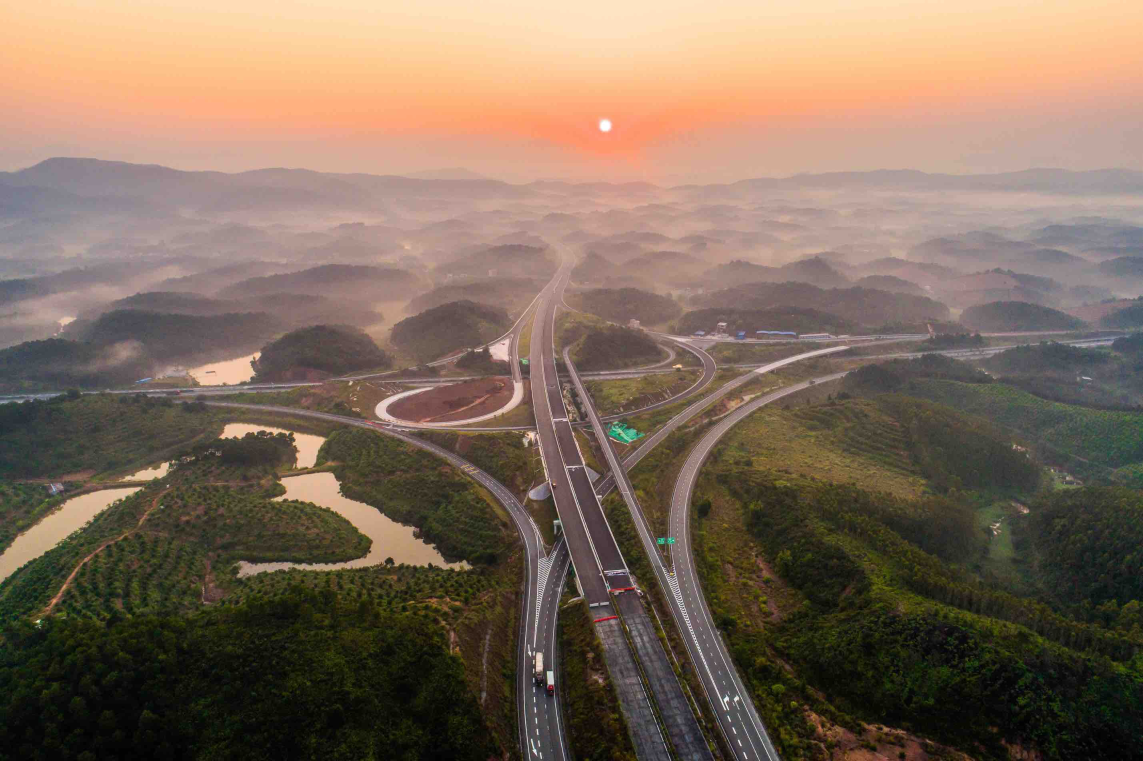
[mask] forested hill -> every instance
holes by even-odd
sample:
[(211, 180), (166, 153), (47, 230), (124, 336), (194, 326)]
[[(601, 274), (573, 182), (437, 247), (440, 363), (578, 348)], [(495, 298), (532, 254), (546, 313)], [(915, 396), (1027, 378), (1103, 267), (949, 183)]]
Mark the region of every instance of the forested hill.
[(733, 307), (710, 307), (687, 312), (674, 323), (674, 331), (680, 334), (690, 334), (697, 330), (713, 332), (718, 322), (727, 322), (729, 332), (745, 330), (751, 338), (757, 330), (774, 330), (804, 333), (827, 332), (837, 334), (844, 334), (857, 331), (860, 326), (856, 323), (834, 314), (810, 308), (789, 306), (785, 307), (752, 309)]
[(504, 309), (465, 300), (444, 304), (398, 322), (392, 329), (391, 340), (394, 345), (420, 362), (435, 360), (460, 349), (477, 347), (505, 333), (512, 324)]
[(659, 346), (642, 331), (634, 330), (619, 326), (606, 326), (589, 329), (583, 337), (577, 341), (572, 351), (572, 356), (578, 370), (585, 371), (608, 369), (616, 369), (650, 363), (662, 357), (663, 353)]
[(422, 287), (418, 279), (405, 269), (358, 265), (328, 264), (297, 272), (249, 278), (223, 289), (216, 295), (220, 298), (240, 299), (279, 293), (299, 292), (317, 294), (335, 298), (378, 301), (387, 300), (405, 300)]
[(467, 690), (461, 659), (449, 653), (443, 628), (429, 618), (384, 611), (370, 598), (341, 597), (331, 589), (319, 594), (296, 587), (277, 596), (230, 607), (209, 608), (187, 618), (147, 615), (97, 622), (75, 618), (50, 618), (40, 629), (27, 622), (9, 631), (0, 654), (0, 757), (179, 759), (234, 758), (262, 761), (273, 759), (394, 758), (483, 761), (498, 754), (474, 696)]
[(646, 291), (634, 288), (606, 289), (602, 288), (589, 290), (569, 297), (570, 302), (581, 309), (613, 322), (624, 323), (631, 319), (636, 319), (647, 325), (659, 324), (675, 318), (681, 313), (682, 309), (673, 299)]
[(908, 323), (949, 320), (950, 311), (946, 305), (925, 296), (860, 287), (840, 288), (823, 288), (802, 282), (766, 283), (759, 282), (734, 286), (693, 298), (696, 307), (733, 307), (737, 309), (766, 309), (783, 306), (813, 309), (836, 315), (855, 324), (873, 327), (894, 323)]
[(1103, 620), (1106, 625), (1143, 634), (1143, 554), (1138, 551), (1143, 545), (1143, 495), (1137, 490), (1120, 487), (1087, 487), (1044, 495), (1032, 504), (1030, 512), (1021, 518), (1023, 533), (1037, 555), (1036, 571), (1044, 578), (1044, 587), (1051, 590), (1059, 604)]
[(392, 358), (377, 346), (369, 336), (359, 329), (344, 325), (317, 325), (290, 332), (263, 347), (259, 357), (254, 363), (257, 382), (282, 381), (303, 378), (313, 378), (315, 374), (325, 377), (367, 369), (386, 369), (392, 365)]
[(467, 300), (492, 306), (502, 307), (515, 314), (528, 305), (544, 284), (541, 280), (526, 278), (497, 278), (476, 279), (462, 283), (446, 283), (418, 296), (410, 301), (406, 308), (407, 312), (418, 313), (450, 302)]
[(0, 351), (0, 386), (13, 391), (68, 387), (92, 388), (119, 385), (159, 373), (175, 364), (189, 364), (197, 360), (205, 361), (252, 352), (281, 329), (281, 323), (266, 313), (250, 313), (204, 316), (147, 312), (136, 310), (118, 310), (101, 315), (95, 322), (79, 324), (67, 334), (79, 340), (57, 338), (28, 342)]
[(1087, 325), (1083, 321), (1057, 310), (1031, 303), (1014, 301), (1000, 301), (970, 307), (963, 312), (960, 319), (962, 323), (973, 330), (989, 332), (1009, 332), (1043, 330), (1073, 331), (1082, 329)]
[(437, 272), (454, 276), (531, 278), (548, 279), (557, 269), (556, 257), (546, 248), (519, 244), (507, 244), (492, 247), (468, 254), (442, 264), (437, 267)]
[(103, 315), (88, 325), (77, 329), (79, 339), (96, 347), (108, 347), (125, 342), (137, 342), (141, 344), (146, 357), (155, 361), (173, 361), (185, 357), (254, 347), (280, 329), (281, 323), (266, 313), (248, 313), (202, 316), (149, 312), (137, 310), (117, 310)]
[(112, 302), (81, 315), (81, 319), (95, 319), (101, 314), (122, 309), (205, 316), (239, 313), (262, 312), (278, 318), (284, 326), (299, 327), (326, 322), (340, 322), (365, 326), (380, 323), (384, 316), (373, 309), (370, 301), (354, 302), (345, 298), (333, 298), (312, 293), (292, 293), (280, 292), (231, 300), (208, 298), (194, 293), (157, 291), (140, 293)]

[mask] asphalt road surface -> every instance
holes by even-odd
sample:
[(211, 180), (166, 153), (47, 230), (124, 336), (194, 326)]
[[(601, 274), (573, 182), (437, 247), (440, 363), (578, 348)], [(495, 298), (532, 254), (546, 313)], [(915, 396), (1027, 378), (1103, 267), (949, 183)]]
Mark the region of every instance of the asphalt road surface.
[(729, 429), (759, 408), (816, 384), (844, 377), (844, 372), (795, 384), (749, 402), (736, 409), (705, 434), (687, 457), (675, 484), (668, 526), (676, 541), (669, 550), (674, 573), (667, 578), (673, 604), (673, 611), (716, 717), (735, 757), (744, 761), (759, 759), (778, 761), (779, 757), (735, 668), (725, 644), (715, 626), (705, 600), (694, 564), (688, 513), (692, 494), (701, 466), (720, 439)]

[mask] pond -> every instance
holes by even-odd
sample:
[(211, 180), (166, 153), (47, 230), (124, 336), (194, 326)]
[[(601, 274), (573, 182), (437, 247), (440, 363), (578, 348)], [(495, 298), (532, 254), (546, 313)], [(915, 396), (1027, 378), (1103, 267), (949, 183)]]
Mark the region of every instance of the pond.
[(414, 528), (391, 520), (374, 507), (345, 497), (340, 492), (340, 487), (333, 473), (323, 472), (285, 478), (282, 482), (286, 489), (286, 494), (276, 499), (292, 499), (310, 502), (333, 510), (347, 519), (362, 533), (373, 540), (367, 556), (346, 562), (313, 564), (282, 562), (256, 563), (239, 562), (239, 576), (244, 577), (259, 573), (293, 568), (307, 570), (333, 570), (368, 567), (381, 564), (390, 556), (396, 564), (425, 565), (431, 563), (437, 566), (462, 570), (469, 568), (466, 562), (448, 563), (436, 548), (416, 536)]
[(164, 477), (169, 472), (170, 466), (170, 462), (164, 462), (152, 467), (143, 469), (122, 478), (121, 481), (139, 481), (152, 480)]
[(320, 436), (289, 431), (285, 429), (262, 425), (241, 423), (231, 423), (226, 425), (221, 435), (224, 438), (240, 438), (251, 432), (266, 431), (273, 433), (294, 433), (297, 456), (296, 468), (301, 469), (309, 468), (315, 465), (318, 452), (325, 439)]
[(189, 370), (188, 374), (202, 385), (220, 385), (225, 384), (232, 385), (246, 382), (253, 378), (254, 372), (251, 361), (259, 356), (258, 352), (233, 359), (202, 365)]
[(86, 524), (116, 501), (137, 492), (142, 487), (124, 487), (96, 491), (80, 495), (67, 500), (54, 512), (18, 536), (0, 557), (0, 581), (4, 580), (23, 565), (39, 557)]

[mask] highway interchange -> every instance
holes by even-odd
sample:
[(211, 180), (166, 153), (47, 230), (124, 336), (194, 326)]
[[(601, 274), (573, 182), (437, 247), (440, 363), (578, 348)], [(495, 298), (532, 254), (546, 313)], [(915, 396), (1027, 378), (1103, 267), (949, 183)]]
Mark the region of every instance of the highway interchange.
[[(592, 485), (565, 406), (555, 361), (555, 317), (569, 279), (571, 264), (566, 262), (499, 341), (508, 340), (513, 382), (522, 383), (518, 344), (531, 316), (533, 325), (530, 355), (532, 401), (542, 458), (564, 532), (549, 549), (528, 510), (503, 484), (465, 459), (408, 431), (414, 424), (398, 426), (288, 407), (209, 402), (212, 406), (245, 408), (320, 419), (377, 431), (438, 455), (482, 485), (506, 508), (521, 538), (525, 552), (526, 578), (518, 628), (516, 689), (520, 749), (525, 758), (563, 761), (570, 757), (558, 689), (554, 698), (533, 683), (530, 665), (535, 651), (543, 652), (548, 669), (558, 672), (557, 621), (570, 563), (576, 567), (576, 582), (603, 639), (606, 627), (619, 627), (616, 591), (634, 587), (633, 581), (599, 501), (617, 486), (624, 499), (702, 687), (725, 744), (735, 758), (778, 760), (778, 755), (739, 676), (704, 599), (691, 552), (689, 504), (702, 465), (727, 431), (757, 409), (814, 384), (842, 378), (844, 371), (794, 384), (749, 401), (719, 420), (688, 453), (674, 487), (667, 525), (677, 541), (670, 548), (667, 564), (625, 474), (673, 432), (755, 377), (797, 362), (845, 351), (849, 345), (827, 346), (756, 367), (681, 410), (620, 461), (608, 443), (602, 423), (640, 412), (669, 406), (702, 393), (712, 382), (719, 367), (701, 343), (682, 336), (657, 335), (675, 351), (688, 350), (702, 362), (702, 374), (690, 387), (668, 399), (624, 415), (600, 416), (565, 350), (564, 360), (611, 471)], [(677, 727), (673, 722), (698, 724), (696, 717), (661, 710), (672, 704), (672, 695), (644, 695), (644, 701), (658, 703), (668, 736), (634, 738), (640, 758), (690, 758), (711, 758), (700, 731)], [(642, 606), (635, 594), (626, 593), (633, 604), (624, 604), (623, 621), (633, 632)], [(629, 722), (649, 715), (645, 706), (633, 707), (612, 673)], [(988, 356), (1010, 346), (938, 352), (952, 356)], [(652, 692), (674, 692), (667, 680), (644, 677)], [(1075, 345), (1107, 345), (1111, 337), (1068, 341)], [(276, 390), (309, 384), (265, 385), (241, 390)], [(919, 338), (915, 336), (883, 337), (885, 343)], [(583, 377), (612, 377), (622, 373), (585, 373)], [(663, 372), (652, 366), (623, 374)], [(472, 429), (482, 431), (527, 429), (514, 427)], [(884, 358), (921, 356), (904, 352)], [(186, 391), (209, 396), (200, 387)], [(637, 655), (648, 661), (646, 646)], [(701, 743), (688, 743), (695, 733)]]

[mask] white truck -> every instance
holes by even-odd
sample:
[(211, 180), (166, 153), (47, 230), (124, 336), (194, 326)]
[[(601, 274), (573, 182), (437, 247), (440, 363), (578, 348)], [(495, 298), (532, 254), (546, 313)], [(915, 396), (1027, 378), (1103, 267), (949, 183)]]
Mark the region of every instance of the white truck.
[(550, 696), (554, 696), (555, 686), (554, 671), (547, 671), (546, 674), (547, 694)]
[(543, 653), (539, 651), (535, 652), (534, 675), (534, 680), (536, 685), (543, 685), (545, 675), (543, 657)]

